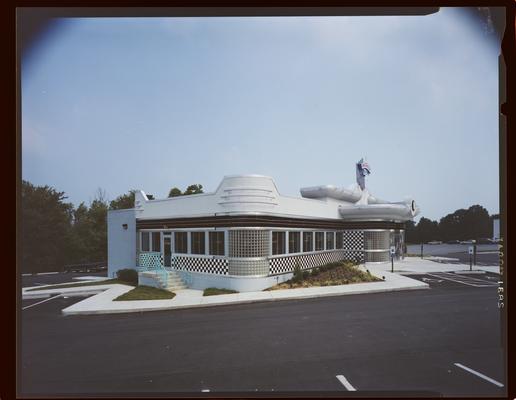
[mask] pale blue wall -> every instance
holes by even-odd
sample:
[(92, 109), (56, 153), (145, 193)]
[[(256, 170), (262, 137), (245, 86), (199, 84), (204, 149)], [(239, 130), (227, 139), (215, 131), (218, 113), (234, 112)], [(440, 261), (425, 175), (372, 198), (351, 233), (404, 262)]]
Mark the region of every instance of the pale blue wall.
[[(108, 211), (107, 221), (108, 229), (108, 277), (114, 277), (117, 270), (127, 268), (136, 268), (136, 218), (134, 209), (129, 209), (125, 210), (114, 210)], [(127, 224), (127, 229), (123, 229), (123, 224)]]

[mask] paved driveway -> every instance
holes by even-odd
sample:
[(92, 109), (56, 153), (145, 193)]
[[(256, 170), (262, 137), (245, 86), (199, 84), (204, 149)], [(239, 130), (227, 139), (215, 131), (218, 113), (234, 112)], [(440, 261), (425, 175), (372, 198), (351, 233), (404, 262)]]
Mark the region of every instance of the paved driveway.
[(172, 393), (185, 395), (234, 394), (241, 392), (293, 392), (297, 396), (317, 391), (327, 396), (352, 390), (377, 397), (383, 394), (412, 396), (420, 394), (465, 396), (499, 396), (505, 394), (505, 375), (496, 287), (475, 287), (453, 282), (430, 282), (431, 289), (423, 291), (388, 293), (217, 307), (211, 308), (116, 315), (62, 316), (60, 310), (78, 300), (57, 298), (22, 311), (21, 351), (19, 377), (21, 395), (43, 395), (118, 394), (131, 395)]

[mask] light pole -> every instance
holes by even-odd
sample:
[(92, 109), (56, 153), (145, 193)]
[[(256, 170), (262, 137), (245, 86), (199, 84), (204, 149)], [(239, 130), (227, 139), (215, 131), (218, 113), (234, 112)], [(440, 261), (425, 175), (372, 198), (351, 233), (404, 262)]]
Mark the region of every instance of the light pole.
[(391, 264), (391, 272), (394, 272), (394, 266), (393, 262), (396, 249), (395, 250), (395, 246), (391, 246), (390, 248)]

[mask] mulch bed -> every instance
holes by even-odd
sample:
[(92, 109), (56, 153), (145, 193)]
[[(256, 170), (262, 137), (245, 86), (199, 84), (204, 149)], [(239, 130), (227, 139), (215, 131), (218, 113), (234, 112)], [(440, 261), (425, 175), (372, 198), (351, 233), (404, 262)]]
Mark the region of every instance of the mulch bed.
[(334, 263), (321, 267), (312, 269), (309, 276), (305, 278), (300, 282), (292, 282), (292, 280), (279, 284), (265, 290), (272, 290), (321, 286), (329, 286), (356, 283), (382, 281), (368, 272), (364, 272), (356, 267), (352, 262), (340, 262), (338, 263)]

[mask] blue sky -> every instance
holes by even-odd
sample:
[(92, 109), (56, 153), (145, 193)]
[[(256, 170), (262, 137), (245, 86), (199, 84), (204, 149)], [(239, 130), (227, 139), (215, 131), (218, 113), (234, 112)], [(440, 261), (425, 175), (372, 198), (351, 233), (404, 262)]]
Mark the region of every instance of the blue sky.
[(22, 61), (22, 178), (38, 185), (48, 184), (66, 193), (74, 204), (91, 201), (100, 186), (111, 199), (136, 187), (159, 198), (167, 196), (169, 188), (201, 182), (207, 191), (215, 190), (224, 175), (244, 173), (271, 175), (283, 195), (299, 195), (299, 187), (327, 184), (349, 187), (355, 180), (354, 163), (366, 155), (373, 171), (366, 182), (373, 195), (394, 201), (413, 196), (421, 207), (421, 215), (434, 219), (473, 204), (482, 204), (491, 213), (498, 213), (498, 47), (489, 37), (493, 35), (473, 24), (456, 9), (444, 9), (430, 16), (380, 17), (126, 18), (100, 18), (68, 19), (29, 56)]

